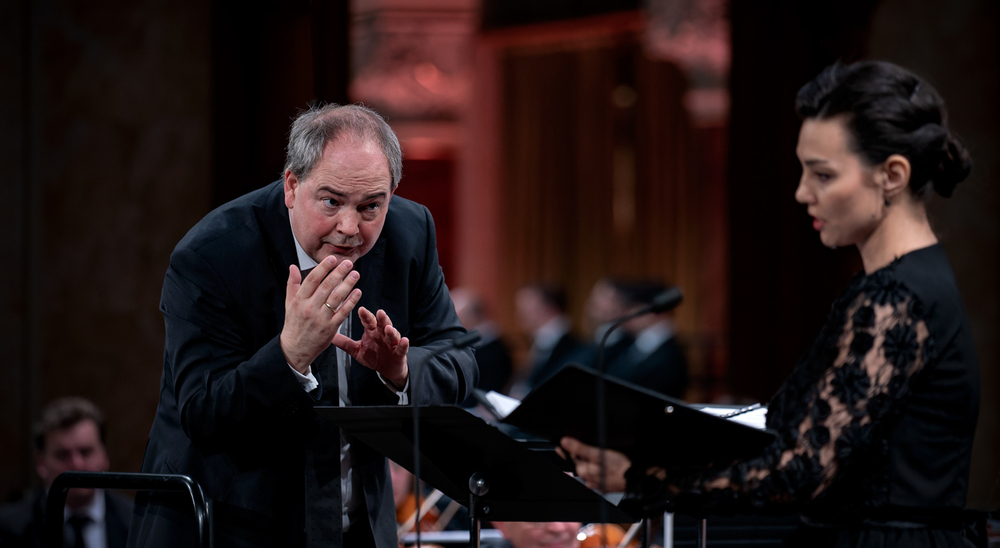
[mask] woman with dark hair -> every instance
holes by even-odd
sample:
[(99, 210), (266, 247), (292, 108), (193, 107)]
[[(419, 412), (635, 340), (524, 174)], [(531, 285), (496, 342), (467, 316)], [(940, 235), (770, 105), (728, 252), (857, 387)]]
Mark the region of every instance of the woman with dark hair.
[[(932, 191), (947, 198), (972, 168), (968, 153), (948, 130), (944, 103), (929, 84), (900, 67), (880, 61), (831, 66), (799, 91), (796, 107), (803, 121), (796, 151), (804, 170), (794, 197), (806, 207), (821, 241), (829, 247), (855, 245), (865, 266), (835, 302), (824, 328), (769, 405), (767, 426), (779, 434), (777, 440), (756, 458), (693, 470), (664, 468), (656, 463), (631, 462), (624, 454), (605, 452), (607, 490), (626, 490), (626, 505), (646, 514), (666, 507), (722, 511), (799, 511), (804, 523), (787, 543), (794, 546), (964, 546), (961, 514), (965, 503), (979, 398), (978, 366), (971, 331), (950, 265), (929, 223), (925, 204)], [(600, 451), (567, 437), (561, 445), (577, 461), (577, 472), (594, 488), (600, 481)]]

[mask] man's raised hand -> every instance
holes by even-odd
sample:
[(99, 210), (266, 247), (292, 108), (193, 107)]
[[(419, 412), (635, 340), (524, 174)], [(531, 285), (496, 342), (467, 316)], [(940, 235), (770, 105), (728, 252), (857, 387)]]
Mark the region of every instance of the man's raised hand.
[(303, 280), (297, 266), (291, 264), (286, 289), (284, 324), (280, 336), (280, 343), (287, 362), (298, 372), (305, 374), (316, 357), (333, 342), (342, 323), (361, 299), (361, 291), (353, 288), (360, 276), (348, 259), (335, 266), (336, 260), (332, 255), (322, 261)]
[(394, 328), (388, 316), (382, 309), (373, 314), (362, 306), (357, 313), (364, 328), (364, 334), (359, 342), (339, 334), (334, 337), (333, 344), (341, 348), (361, 364), (380, 373), (382, 377), (398, 388), (405, 386), (408, 378), (408, 367), (406, 357), (409, 346), (408, 338), (402, 337), (398, 330)]

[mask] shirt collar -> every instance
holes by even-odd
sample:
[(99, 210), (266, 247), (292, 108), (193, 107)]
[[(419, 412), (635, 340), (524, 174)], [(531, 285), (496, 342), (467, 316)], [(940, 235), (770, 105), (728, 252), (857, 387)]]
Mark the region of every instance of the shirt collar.
[(64, 508), (64, 519), (68, 519), (72, 515), (88, 516), (95, 523), (103, 523), (106, 512), (106, 504), (104, 491), (100, 489), (95, 489), (94, 496), (89, 504), (72, 512), (69, 508)]
[(541, 350), (548, 350), (554, 348), (558, 342), (569, 330), (569, 322), (564, 316), (558, 316), (551, 319), (536, 330), (534, 340), (535, 347)]
[[(302, 271), (316, 267), (319, 264), (309, 256), (304, 250), (300, 244), (295, 234), (293, 228), (292, 233), (297, 255), (299, 269)], [(291, 222), (289, 217), (289, 223), (291, 227)]]
[(673, 336), (673, 329), (670, 323), (666, 321), (661, 321), (648, 327), (640, 332), (636, 337), (634, 344), (641, 351), (647, 354), (651, 353)]

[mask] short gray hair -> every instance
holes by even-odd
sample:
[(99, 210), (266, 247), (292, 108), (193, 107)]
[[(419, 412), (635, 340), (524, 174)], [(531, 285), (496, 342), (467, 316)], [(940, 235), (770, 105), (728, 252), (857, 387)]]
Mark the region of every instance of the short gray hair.
[(391, 177), (391, 190), (395, 189), (402, 175), (402, 153), (398, 139), (383, 117), (376, 111), (362, 105), (348, 105), (329, 104), (310, 108), (298, 114), (291, 127), (284, 171), (290, 171), (299, 179), (306, 178), (318, 162), (326, 145), (340, 137), (346, 135), (379, 145), (388, 163)]

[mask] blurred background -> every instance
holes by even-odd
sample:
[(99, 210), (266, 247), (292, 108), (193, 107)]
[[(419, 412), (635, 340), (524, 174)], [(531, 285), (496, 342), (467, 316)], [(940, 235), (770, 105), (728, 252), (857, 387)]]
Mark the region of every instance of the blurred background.
[(854, 249), (824, 249), (793, 194), (800, 172), (794, 151), (798, 127), (792, 104), (798, 88), (835, 60), (884, 59), (906, 66), (931, 82), (949, 103), (952, 126), (970, 148), (976, 167), (952, 199), (933, 204), (933, 221), (958, 277), (980, 353), (983, 392), (969, 504), (986, 506), (1000, 469), (998, 421), (1000, 346), (1000, 171), (1000, 6), (992, 0), (818, 0), (813, 2), (726, 0), (299, 0), (244, 2), (221, 0), (11, 0), (0, 3), (0, 165), (3, 169), (0, 226), (0, 496), (14, 500), (35, 481), (29, 426), (47, 401), (68, 394), (89, 397), (108, 414), (112, 469), (137, 472), (157, 402), (162, 362), (163, 323), (157, 307), (163, 276), (175, 242), (212, 208), (281, 177), (288, 126), (295, 113), (313, 102), (362, 102), (384, 113), (402, 141), (405, 159), (399, 194), (427, 205), (434, 215), (441, 261), (449, 285), (478, 292), (521, 364), (530, 342), (517, 323), (513, 295), (523, 283), (542, 281), (566, 287), (571, 321), (582, 334), (585, 303), (594, 281), (606, 276), (655, 278), (681, 286), (686, 296), (674, 319), (691, 371), (690, 401), (767, 401), (820, 328), (832, 300), (861, 265)]

